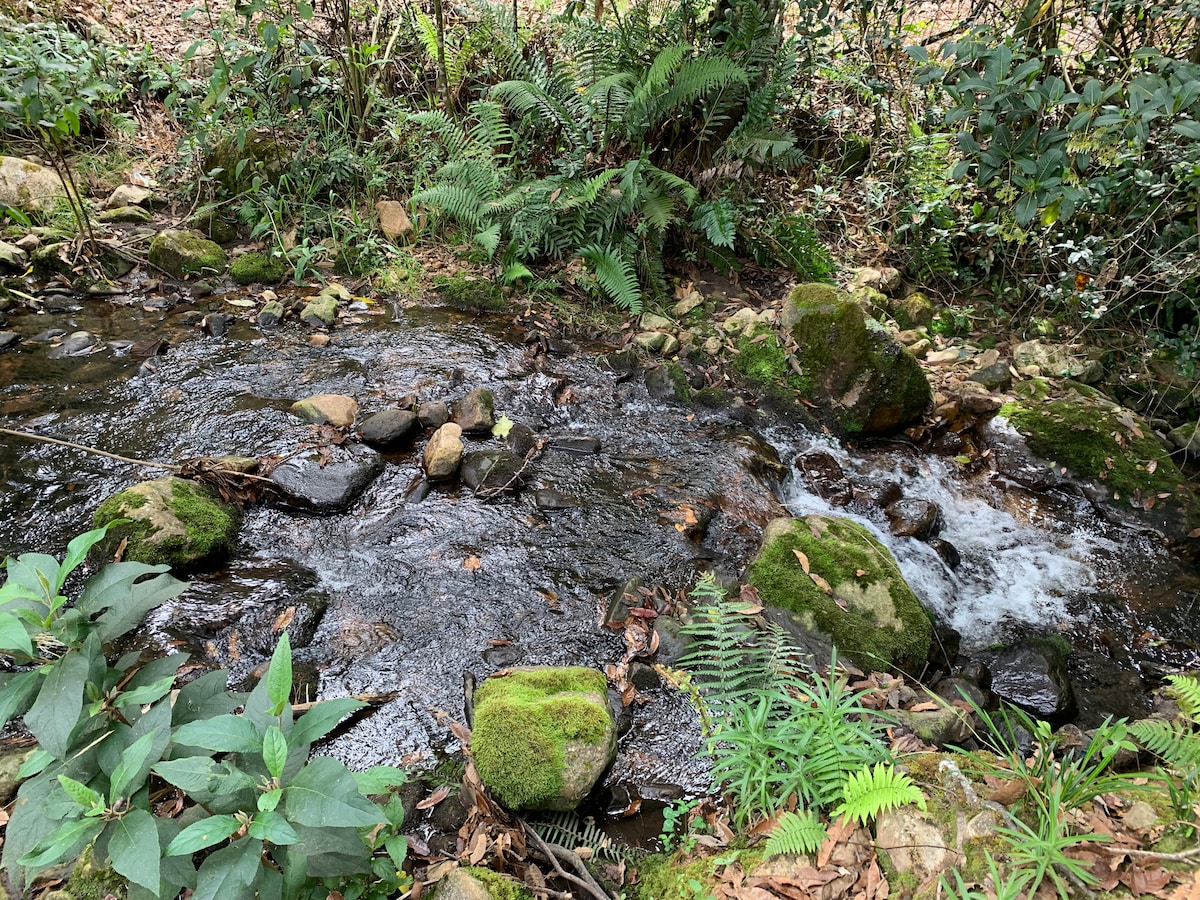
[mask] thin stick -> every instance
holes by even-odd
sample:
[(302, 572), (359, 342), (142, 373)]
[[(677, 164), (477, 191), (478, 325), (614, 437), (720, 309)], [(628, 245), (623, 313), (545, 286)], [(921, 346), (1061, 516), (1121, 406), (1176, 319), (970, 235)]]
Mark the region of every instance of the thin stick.
[(1200, 847), (1196, 847), (1189, 850), (1172, 853), (1164, 853), (1146, 850), (1130, 849), (1117, 846), (1101, 845), (1099, 849), (1103, 849), (1115, 855), (1121, 854), (1164, 861), (1186, 861), (1200, 855)]
[(119, 455), (63, 440), (4, 428), (0, 428), (0, 433), (66, 447), (109, 458), (122, 462), (139, 466), (163, 469), (175, 472), (179, 472), (182, 466), (135, 459)]
[[(560, 863), (560, 858), (568, 859), (575, 868), (574, 863), (579, 862), (578, 857), (565, 848), (555, 845), (548, 844), (527, 822), (522, 821), (522, 825), (528, 837), (532, 839), (547, 860), (553, 867), (559, 877), (582, 889), (597, 900), (612, 900), (611, 895), (606, 892), (587, 874), (586, 880), (566, 871)], [(580, 864), (585, 874), (587, 869)]]

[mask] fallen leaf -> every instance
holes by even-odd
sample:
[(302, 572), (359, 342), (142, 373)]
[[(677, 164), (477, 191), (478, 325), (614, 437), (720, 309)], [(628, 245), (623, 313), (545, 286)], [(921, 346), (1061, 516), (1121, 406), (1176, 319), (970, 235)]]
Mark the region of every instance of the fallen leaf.
[(495, 423), (492, 429), (492, 434), (497, 437), (506, 438), (509, 434), (515, 423), (507, 417), (508, 416), (503, 414)]
[(473, 555), (468, 555), (464, 561), (463, 565), (466, 570), (473, 573), (481, 568), (481, 562), (479, 558)]
[(855, 573), (856, 577), (862, 578), (866, 573), (865, 570), (861, 569), (857, 569)]
[(271, 630), (273, 634), (278, 634), (288, 627), (293, 621), (296, 611), (296, 606), (289, 606), (277, 616), (272, 625)]
[(1135, 864), (1119, 879), (1127, 885), (1135, 895), (1155, 894), (1162, 890), (1171, 879), (1173, 874), (1160, 865), (1152, 867), (1140, 867)]
[(444, 800), (449, 796), (451, 789), (448, 785), (442, 785), (421, 801), (416, 806), (417, 809), (422, 810), (430, 809)]
[(833, 589), (825, 579), (816, 573), (808, 572), (809, 576), (819, 589), (826, 594), (832, 596), (833, 592)]
[(799, 561), (802, 568), (805, 574), (811, 574), (810, 562), (807, 556), (801, 551), (797, 549), (793, 549), (793, 552)]
[(1008, 781), (985, 775), (984, 780), (991, 789), (985, 798), (1005, 806), (1010, 806), (1025, 795), (1030, 787), (1026, 781), (1020, 779)]
[(1146, 470), (1148, 474), (1153, 474), (1156, 470), (1158, 466), (1157, 460), (1152, 460), (1146, 464)]
[(941, 708), (939, 704), (931, 701), (919, 703), (908, 708), (909, 712), (935, 711)]

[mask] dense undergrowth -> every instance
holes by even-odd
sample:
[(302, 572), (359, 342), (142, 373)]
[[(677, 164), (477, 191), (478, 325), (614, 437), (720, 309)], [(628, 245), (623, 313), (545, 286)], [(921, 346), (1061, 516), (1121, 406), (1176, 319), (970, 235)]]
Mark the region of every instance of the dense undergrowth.
[(380, 197), (411, 198), (422, 240), (454, 240), (463, 254), (515, 287), (582, 289), (631, 311), (668, 294), (668, 274), (689, 265), (784, 267), (807, 281), (832, 277), (834, 258), (896, 264), (914, 281), (974, 297), (965, 319), (996, 319), (1021, 332), (1034, 317), (1049, 316), (1072, 326), (1137, 331), (1190, 374), (1196, 356), (1200, 173), (1200, 56), (1190, 3), (1152, 9), (1143, 2), (981, 6), (967, 22), (929, 21), (898, 0), (838, 6), (806, 0), (794, 6), (745, 0), (571, 4), (558, 16), (474, 2), (454, 9), (340, 0), (317, 8), (292, 0), (256, 0), (227, 8), (199, 7), (213, 35), (184, 60), (165, 61), (83, 37), (45, 14), (5, 20), (0, 86), (9, 150), (29, 145), (64, 172), (97, 141), (129, 132), (138, 111), (163, 106), (186, 133), (171, 175), (179, 190), (272, 246), (303, 280), (338, 260), (342, 270), (365, 274), (412, 263), (373, 230), (373, 203)]

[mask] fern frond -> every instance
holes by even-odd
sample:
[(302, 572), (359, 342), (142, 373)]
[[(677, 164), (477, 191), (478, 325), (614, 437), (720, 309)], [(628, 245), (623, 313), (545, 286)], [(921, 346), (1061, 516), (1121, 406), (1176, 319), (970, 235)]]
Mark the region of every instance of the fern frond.
[(1182, 723), (1170, 723), (1160, 720), (1142, 720), (1129, 725), (1129, 732), (1150, 751), (1165, 761), (1173, 769), (1180, 772), (1188, 772), (1200, 766), (1200, 734), (1195, 733), (1189, 725)]
[(453, 219), (468, 228), (477, 229), (483, 225), (486, 215), (485, 202), (477, 192), (461, 185), (445, 183), (440, 183), (413, 195), (413, 201), (431, 208), (440, 210)]
[(733, 249), (736, 236), (736, 212), (731, 202), (724, 197), (702, 204), (696, 208), (693, 218), (693, 226), (704, 233), (705, 237), (713, 246)]
[(575, 812), (544, 812), (529, 820), (530, 827), (548, 842), (574, 848), (586, 846), (590, 848), (598, 858), (614, 861), (632, 861), (640, 855), (636, 848), (617, 843), (600, 829), (591, 817), (581, 819)]
[(926, 807), (925, 798), (908, 776), (886, 763), (881, 762), (870, 768), (852, 773), (847, 779), (843, 788), (843, 801), (835, 811), (835, 815), (844, 816), (863, 825), (883, 812), (911, 803), (915, 804), (923, 811)]
[(1182, 713), (1192, 720), (1195, 724), (1200, 724), (1200, 680), (1193, 676), (1171, 675), (1166, 678), (1171, 683), (1170, 693), (1175, 699)]
[(591, 244), (578, 249), (578, 255), (593, 266), (597, 282), (606, 295), (620, 308), (633, 313), (640, 313), (642, 306), (641, 293), (633, 266), (621, 251), (610, 246)]
[(785, 812), (778, 817), (776, 825), (764, 847), (765, 855), (769, 857), (788, 854), (809, 854), (816, 853), (828, 837), (828, 832), (813, 812), (805, 809), (795, 812)]
[(572, 101), (569, 106), (562, 98), (553, 95), (542, 86), (530, 81), (507, 81), (494, 85), (489, 92), (491, 96), (504, 101), (515, 110), (523, 115), (532, 115), (544, 126), (560, 129), (572, 135), (578, 140), (582, 140), (582, 112), (577, 101)]

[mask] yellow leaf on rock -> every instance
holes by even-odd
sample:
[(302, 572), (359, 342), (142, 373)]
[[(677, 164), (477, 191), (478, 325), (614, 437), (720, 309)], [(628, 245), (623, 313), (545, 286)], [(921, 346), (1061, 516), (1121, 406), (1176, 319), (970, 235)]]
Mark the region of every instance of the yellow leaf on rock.
[(806, 574), (810, 574), (810, 562), (807, 556), (801, 551), (797, 549), (793, 549), (793, 552), (799, 561), (802, 568)]

